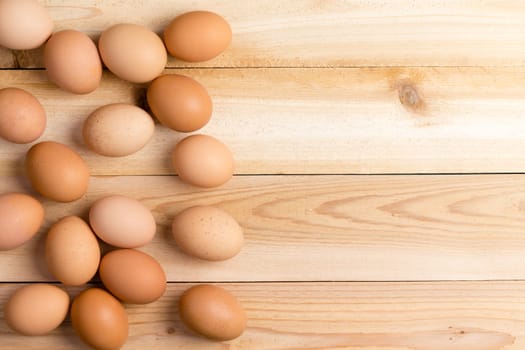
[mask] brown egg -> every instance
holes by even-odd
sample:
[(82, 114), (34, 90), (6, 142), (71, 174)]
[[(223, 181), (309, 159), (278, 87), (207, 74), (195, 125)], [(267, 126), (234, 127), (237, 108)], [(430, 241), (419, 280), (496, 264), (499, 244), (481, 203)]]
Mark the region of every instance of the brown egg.
[(63, 30), (53, 34), (47, 42), (45, 46), (43, 57), (45, 66), (49, 80), (64, 90), (70, 92), (77, 94), (86, 94), (92, 92), (99, 86), (102, 76), (102, 64), (95, 43), (85, 34), (81, 32), (73, 30)]
[(154, 121), (146, 111), (134, 105), (121, 103), (116, 103), (103, 106), (97, 109), (89, 115), (84, 124), (83, 131), (83, 135), (84, 141), (88, 147), (97, 153), (105, 156), (116, 157), (126, 156), (136, 152), (145, 146), (154, 134)]
[(11, 142), (20, 144), (33, 142), (41, 136), (45, 129), (46, 123), (46, 114), (41, 104), (33, 95), (26, 91), (18, 88), (5, 88), (0, 90), (0, 136), (6, 140)]
[(43, 222), (44, 218), (44, 210), (39, 201), (28, 195), (20, 193), (8, 193), (0, 195), (0, 250), (9, 250), (20, 246), (31, 239), (37, 233)]
[(232, 35), (231, 29), (227, 21), (222, 17), (212, 12), (204, 11), (195, 11), (183, 14), (175, 18), (167, 27), (164, 32), (164, 39), (168, 52), (175, 57), (184, 61), (193, 62), (207, 61), (215, 57), (225, 50), (231, 41)]
[(74, 151), (65, 145), (56, 142), (46, 141), (37, 144), (31, 147), (26, 156), (26, 171), (30, 181), (37, 192), (50, 199), (61, 202), (70, 202), (78, 199), (84, 195), (87, 190), (89, 181), (89, 170), (83, 159)]
[(174, 130), (182, 132), (189, 132), (197, 130), (201, 128), (210, 120), (212, 112), (212, 101), (207, 91), (200, 83), (189, 77), (176, 74), (164, 75), (157, 78), (152, 82), (147, 91), (147, 100), (153, 114), (163, 125)]
[(210, 206), (196, 206), (185, 209), (175, 216), (172, 225), (172, 233), (175, 241), (182, 251), (197, 258), (214, 261), (226, 260), (238, 254), (243, 244), (243, 232), (237, 221), (226, 212), (218, 208)]
[(86, 222), (80, 218), (75, 216), (68, 216), (61, 219), (51, 226), (45, 241), (45, 255), (48, 268), (52, 275), (64, 284), (77, 286), (87, 283), (96, 273), (99, 265), (100, 257), (100, 248), (96, 237)]
[(96, 201), (92, 206), (89, 213), (89, 219), (91, 226), (98, 237), (107, 243), (120, 248), (133, 248), (142, 246), (152, 240), (156, 231), (156, 225), (155, 220), (150, 210), (137, 200), (125, 196), (117, 195), (110, 195)]
[(179, 310), (181, 319), (187, 327), (199, 334), (212, 339), (224, 341), (233, 339), (239, 337), (245, 330), (247, 323), (247, 318), (243, 307), (235, 297), (223, 288), (212, 285), (196, 285), (185, 291), (181, 297), (179, 303)]
[(90, 346), (96, 349), (107, 350), (114, 350), (119, 349), (124, 345), (127, 340), (128, 334), (128, 316), (125, 309), (120, 302), (107, 292), (98, 288), (90, 288), (80, 293), (74, 300), (71, 307), (71, 320), (74, 330), (81, 339)]
[(135, 83), (144, 83), (152, 80), (162, 73), (167, 61), (167, 54), (163, 43), (159, 36), (145, 27), (134, 24), (116, 24), (104, 31), (101, 35), (98, 43), (100, 54), (104, 63), (110, 71), (122, 79)]
[(61, 289), (55, 286), (46, 284), (34, 284), (24, 286), (16, 290), (10, 297), (4, 307), (4, 317), (8, 326), (16, 332), (26, 335), (43, 335), (48, 333), (59, 326), (66, 318), (69, 307), (69, 297), (67, 293)]
[(53, 22), (46, 8), (35, 0), (0, 0), (0, 46), (15, 50), (27, 50), (34, 49), (42, 45), (51, 34), (54, 26)]
[(234, 161), (233, 156), (227, 146), (215, 138), (207, 135), (191, 135), (179, 142), (176, 146), (172, 154), (172, 163), (175, 170), (181, 180), (192, 185), (202, 187), (214, 187), (222, 185), (230, 179), (233, 175)]
[(145, 304), (150, 303), (158, 299), (164, 294), (166, 287), (166, 276), (164, 271), (160, 264), (151, 256), (138, 250), (128, 249), (120, 249), (109, 252), (102, 259), (100, 265), (99, 275), (105, 287), (115, 296), (124, 302), (136, 304)]

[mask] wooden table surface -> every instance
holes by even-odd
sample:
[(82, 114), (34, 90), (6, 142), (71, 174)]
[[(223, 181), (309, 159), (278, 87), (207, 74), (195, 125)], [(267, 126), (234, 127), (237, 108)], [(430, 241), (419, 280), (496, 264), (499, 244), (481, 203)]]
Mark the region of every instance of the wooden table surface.
[[(40, 50), (15, 52), (0, 48), (0, 88), (14, 86), (30, 90), (45, 105), (49, 124), (41, 140), (54, 140), (70, 145), (86, 159), (92, 172), (89, 193), (78, 201), (64, 205), (41, 198), (46, 210), (46, 221), (36, 238), (20, 248), (0, 253), (0, 304), (21, 284), (52, 281), (43, 261), (43, 244), (48, 227), (63, 215), (74, 214), (85, 218), (91, 203), (105, 194), (117, 193), (135, 197), (151, 209), (159, 226), (155, 240), (142, 249), (156, 257), (167, 271), (169, 285), (165, 297), (147, 306), (126, 306), (130, 320), (130, 338), (124, 349), (311, 349), (418, 350), (525, 350), (525, 2), (518, 0), (492, 1), (450, 0), (342, 0), (196, 1), (46, 0), (57, 29), (78, 29), (97, 39), (102, 30), (118, 22), (140, 23), (160, 33), (171, 18), (188, 10), (205, 9), (221, 13), (231, 24), (234, 36), (231, 46), (217, 59), (193, 66), (170, 59), (165, 72), (191, 75), (207, 87), (215, 105), (211, 122), (200, 132), (213, 135), (230, 146), (236, 158), (236, 177), (220, 188), (202, 190), (181, 183), (170, 168), (169, 152), (184, 135), (157, 125), (154, 138), (142, 151), (124, 158), (110, 159), (95, 155), (82, 144), (81, 127), (86, 116), (97, 107), (111, 102), (132, 102), (144, 107), (144, 86), (123, 82), (106, 71), (100, 88), (87, 96), (75, 96), (59, 90), (47, 81)], [(211, 204), (229, 211), (244, 227), (246, 243), (241, 253), (232, 260), (216, 263), (198, 261), (181, 254), (170, 237), (170, 223), (176, 212), (196, 204)], [(196, 337), (184, 328), (176, 311), (177, 298), (190, 285), (202, 282), (218, 283), (234, 293), (245, 306), (249, 319), (247, 332), (232, 342), (218, 343)], [(84, 349), (68, 321), (47, 337), (16, 336), (0, 319), (0, 349)], [(0, 140), (0, 193), (16, 190), (34, 194), (23, 172), (23, 158), (30, 145), (16, 145)], [(73, 296), (83, 288), (66, 288)]]

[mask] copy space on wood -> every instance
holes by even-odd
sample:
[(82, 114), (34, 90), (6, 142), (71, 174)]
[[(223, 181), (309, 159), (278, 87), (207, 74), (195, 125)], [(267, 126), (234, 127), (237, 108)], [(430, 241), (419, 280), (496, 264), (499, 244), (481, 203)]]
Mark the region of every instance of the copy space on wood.
[[(158, 225), (155, 239), (141, 249), (158, 259), (166, 271), (170, 281), (363, 281), (449, 280), (525, 279), (525, 261), (522, 256), (525, 245), (525, 177), (519, 175), (394, 176), (237, 176), (221, 188), (203, 190), (185, 185), (172, 176), (92, 177), (88, 194), (80, 200), (70, 204), (62, 204), (44, 200), (46, 221), (38, 235), (29, 243), (17, 249), (0, 254), (0, 281), (54, 281), (45, 268), (44, 245), (47, 230), (52, 223), (66, 215), (78, 215), (87, 220), (90, 205), (97, 199), (108, 194), (124, 194), (139, 200), (153, 212)], [(245, 245), (238, 256), (223, 262), (208, 262), (192, 258), (179, 251), (171, 235), (171, 223), (177, 212), (194, 205), (213, 205), (225, 210), (238, 220), (245, 232)], [(19, 178), (3, 177), (0, 192), (21, 190), (30, 191), (29, 185)]]
[[(407, 66), (482, 66), (522, 65), (525, 59), (525, 5), (521, 0), (494, 1), (456, 1), (424, 0), (409, 1), (401, 0), (379, 1), (354, 0), (350, 1), (281, 0), (259, 1), (215, 1), (211, 0), (183, 1), (169, 1), (159, 0), (130, 2), (125, 0), (95, 2), (88, 0), (70, 1), (48, 1), (48, 6), (56, 25), (56, 30), (73, 29), (83, 31), (97, 40), (101, 32), (113, 24), (121, 22), (142, 24), (160, 34), (172, 18), (187, 11), (204, 9), (218, 12), (230, 22), (234, 35), (231, 46), (216, 59), (197, 65), (211, 67), (292, 67)], [(0, 49), (0, 68), (43, 67), (41, 50), (16, 52)], [(168, 66), (194, 66), (170, 58)]]
[[(177, 301), (183, 291), (189, 288), (190, 284), (169, 284), (166, 295), (158, 301), (151, 304), (138, 306), (125, 305), (129, 314), (130, 336), (126, 349), (143, 349), (154, 344), (155, 349), (222, 349), (226, 346), (236, 349), (368, 349), (464, 350), (521, 350), (525, 345), (525, 282), (459, 282), (401, 283), (259, 283), (221, 284), (236, 296), (246, 308), (249, 321), (248, 328), (242, 337), (227, 343), (209, 341), (191, 334), (182, 324), (177, 314)], [(85, 349), (74, 333), (68, 321), (50, 335), (42, 337), (21, 337), (8, 330), (4, 322), (0, 322), (0, 333), (3, 345), (9, 348), (54, 349)], [(0, 303), (4, 301), (20, 285), (14, 284), (0, 284)], [(80, 288), (68, 288), (71, 295), (77, 294)]]
[[(400, 68), (304, 69), (206, 69), (170, 70), (165, 72), (186, 74), (195, 78), (208, 88), (214, 103), (214, 111), (210, 124), (197, 132), (213, 135), (227, 144), (235, 156), (237, 174), (455, 173), (490, 172), (525, 172), (525, 138), (523, 134), (525, 119), (525, 68), (500, 68)], [(82, 141), (82, 126), (86, 117), (99, 106), (115, 102), (130, 102), (146, 108), (145, 85), (130, 85), (109, 74), (105, 74), (101, 87), (91, 95), (77, 96), (59, 90), (48, 82), (43, 71), (16, 71), (0, 71), (0, 87), (15, 86), (27, 89), (42, 101), (48, 116), (48, 127), (40, 140), (55, 140), (73, 147), (86, 159), (93, 175), (150, 175), (173, 174), (169, 156), (175, 144), (188, 134), (178, 133), (158, 125), (154, 137), (142, 151), (127, 157), (111, 158), (99, 156), (87, 149)], [(27, 145), (16, 145), (0, 140), (0, 174), (21, 174)]]

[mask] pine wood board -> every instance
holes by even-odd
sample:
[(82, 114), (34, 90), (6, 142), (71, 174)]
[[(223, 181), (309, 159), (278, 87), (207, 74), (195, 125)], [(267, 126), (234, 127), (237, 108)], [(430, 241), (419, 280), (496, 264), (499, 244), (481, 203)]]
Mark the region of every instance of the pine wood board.
[[(214, 112), (210, 123), (198, 132), (213, 135), (227, 144), (236, 156), (236, 174), (322, 174), (525, 172), (525, 138), (522, 133), (525, 119), (525, 67), (464, 68), (406, 68), (268, 69), (209, 69), (169, 70), (165, 72), (186, 74), (195, 78), (207, 87), (214, 102)], [(83, 121), (96, 107), (113, 102), (131, 102), (145, 107), (145, 86), (128, 84), (106, 73), (100, 88), (90, 95), (76, 96), (59, 90), (47, 81), (45, 71), (0, 70), (0, 87), (17, 86), (32, 92), (42, 101), (48, 116), (48, 126), (41, 140), (53, 140), (65, 143), (77, 150), (87, 161), (93, 175), (150, 175), (171, 174), (170, 153), (176, 143), (186, 135), (158, 125), (154, 137), (143, 150), (129, 157), (109, 158), (99, 156), (84, 147), (81, 133)], [(27, 145), (16, 145), (0, 140), (0, 175), (21, 174)]]
[[(80, 200), (71, 204), (61, 204), (42, 199), (46, 210), (46, 221), (40, 233), (29, 243), (17, 249), (0, 254), (0, 281), (54, 281), (46, 270), (43, 249), (47, 230), (52, 223), (66, 215), (79, 215), (87, 220), (89, 208), (93, 201), (109, 193), (124, 194), (136, 198), (152, 210), (158, 225), (156, 238), (142, 249), (158, 259), (172, 281), (379, 281), (525, 279), (525, 263), (523, 253), (525, 246), (525, 175), (490, 175), (364, 176), (236, 176), (226, 185), (218, 189), (203, 190), (184, 185), (174, 176), (148, 176), (92, 177), (88, 194)], [(213, 263), (190, 258), (179, 251), (171, 236), (171, 221), (176, 214), (187, 207), (204, 204), (217, 206), (229, 212), (244, 228), (246, 243), (239, 255), (225, 262)], [(0, 187), (0, 193), (12, 190), (31, 191), (27, 183), (15, 177), (4, 177)]]
[[(290, 350), (294, 349), (397, 350), (520, 350), (525, 347), (525, 282), (508, 282), (488, 281), (482, 282), (379, 283), (261, 283), (221, 284), (237, 296), (246, 309), (249, 320), (246, 332), (239, 338), (230, 342), (214, 342), (197, 337), (183, 326), (176, 312), (178, 297), (192, 284), (169, 284), (166, 294), (155, 303), (141, 306), (126, 306), (129, 315), (130, 337), (123, 350), (151, 348), (156, 350), (173, 349), (231, 349)], [(0, 322), (0, 334), (3, 348), (46, 349), (87, 349), (75, 336), (68, 319), (64, 324), (46, 337), (21, 337), (8, 330), (4, 322)], [(16, 284), (0, 284), (0, 303), (4, 301), (20, 285)], [(77, 294), (79, 289), (68, 289), (71, 295)]]
[[(97, 156), (83, 145), (80, 132), (83, 120), (97, 107), (111, 102), (129, 102), (147, 108), (144, 96), (146, 85), (130, 85), (105, 72), (101, 87), (90, 95), (76, 96), (60, 91), (46, 80), (40, 50), (13, 52), (0, 47), (0, 87), (16, 86), (29, 90), (41, 100), (48, 114), (48, 128), (42, 138), (66, 143), (85, 157), (93, 174), (88, 194), (76, 203), (60, 204), (45, 200), (46, 220), (38, 235), (24, 247), (0, 254), (0, 306), (19, 285), (54, 281), (44, 264), (43, 244), (48, 226), (64, 215), (74, 214), (86, 218), (91, 202), (108, 193), (122, 193), (138, 199), (151, 209), (158, 224), (157, 237), (142, 250), (154, 255), (166, 269), (170, 281), (165, 297), (148, 306), (126, 306), (131, 320), (131, 336), (124, 349), (288, 349), (435, 350), (520, 350), (525, 348), (524, 239), (525, 141), (522, 130), (525, 123), (525, 4), (521, 1), (422, 0), (276, 1), (213, 1), (45, 0), (58, 29), (78, 29), (97, 40), (101, 32), (112, 24), (126, 21), (145, 25), (159, 34), (172, 17), (189, 10), (204, 9), (220, 13), (231, 23), (234, 34), (232, 45), (218, 58), (201, 64), (185, 64), (170, 57), (166, 72), (191, 75), (207, 87), (215, 103), (212, 121), (201, 132), (216, 136), (229, 145), (236, 157), (236, 176), (221, 188), (202, 190), (182, 184), (173, 173), (168, 155), (183, 136), (157, 124), (154, 139), (141, 151), (130, 157), (113, 159)], [(212, 264), (189, 258), (179, 251), (169, 235), (169, 225), (175, 213), (194, 204), (211, 204), (227, 210), (242, 224), (247, 242), (240, 255), (230, 261)], [(249, 313), (249, 328), (243, 336), (233, 342), (209, 342), (186, 331), (175, 311), (180, 293), (194, 283), (218, 282), (238, 296)], [(0, 349), (86, 349), (75, 336), (68, 321), (48, 337), (24, 337), (13, 334), (0, 319)], [(34, 194), (24, 175), (23, 158), (30, 145), (12, 145), (0, 139), (0, 193), (16, 190)], [(66, 288), (73, 297), (82, 288)]]
[[(201, 9), (214, 11), (224, 16), (230, 23), (235, 34), (231, 46), (220, 57), (199, 65), (213, 67), (290, 67), (393, 66), (485, 66), (522, 65), (525, 61), (525, 4), (519, 0), (494, 1), (448, 0), (392, 0), (388, 1), (372, 0), (328, 1), (308, 0), (230, 1), (198, 0), (194, 1), (174, 0), (131, 1), (123, 0), (106, 1), (80, 0), (45, 0), (58, 30), (73, 28), (87, 33), (96, 40), (102, 31), (114, 23), (124, 22), (142, 24), (160, 34), (172, 18), (187, 11)], [(14, 52), (0, 50), (0, 68), (25, 68), (42, 67), (41, 50)], [(168, 66), (184, 66), (180, 61), (170, 58)]]

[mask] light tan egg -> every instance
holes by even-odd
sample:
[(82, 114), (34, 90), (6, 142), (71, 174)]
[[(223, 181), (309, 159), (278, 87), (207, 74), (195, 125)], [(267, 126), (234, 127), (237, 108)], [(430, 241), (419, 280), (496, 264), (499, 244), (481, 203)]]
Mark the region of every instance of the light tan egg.
[(83, 33), (75, 30), (63, 30), (53, 34), (45, 45), (43, 57), (45, 66), (49, 80), (64, 90), (76, 94), (86, 94), (92, 92), (99, 86), (102, 76), (102, 65), (97, 48), (93, 40)]
[(155, 220), (150, 210), (140, 202), (132, 198), (120, 195), (110, 195), (97, 200), (91, 207), (89, 214), (89, 219), (91, 226), (98, 237), (107, 243), (120, 248), (133, 248), (143, 246), (152, 240), (156, 231), (156, 225)]
[(46, 124), (46, 114), (44, 109), (38, 100), (30, 93), (22, 89), (16, 88), (5, 88), (0, 90), (0, 136), (6, 140), (11, 142), (20, 144), (33, 142), (43, 134)]
[(172, 234), (176, 243), (182, 251), (197, 258), (214, 261), (226, 260), (238, 254), (242, 247), (243, 243), (243, 233), (242, 229), (235, 219), (228, 213), (218, 208), (210, 206), (196, 206), (185, 209), (175, 216), (172, 225)]
[(87, 283), (96, 273), (99, 265), (100, 257), (100, 248), (96, 237), (86, 222), (80, 218), (75, 216), (68, 216), (61, 219), (52, 225), (47, 235), (45, 243), (45, 255), (48, 268), (52, 275), (61, 282), (67, 285), (81, 285)]
[(78, 199), (84, 195), (87, 190), (89, 181), (89, 170), (83, 159), (73, 150), (67, 146), (58, 142), (46, 141), (32, 146), (26, 156), (26, 172), (29, 179), (35, 190), (49, 199), (61, 202), (70, 202)]
[(78, 336), (87, 344), (94, 349), (109, 350), (115, 350), (119, 349), (126, 343), (129, 331), (128, 318), (127, 313), (122, 304), (109, 293), (99, 288), (90, 288), (80, 293), (72, 302), (70, 317), (73, 328)]
[(224, 18), (215, 13), (207, 11), (193, 11), (181, 15), (172, 20), (164, 32), (164, 39), (168, 52), (175, 57), (182, 60), (190, 62), (197, 62), (210, 60), (218, 55), (226, 49), (230, 43), (232, 38), (232, 32), (229, 24)]
[(98, 43), (100, 54), (104, 63), (110, 71), (120, 78), (135, 83), (143, 83), (151, 81), (162, 73), (167, 61), (167, 53), (163, 43), (159, 36), (144, 26), (133, 24), (124, 23), (114, 25), (102, 32)]
[(212, 101), (206, 89), (199, 83), (195, 80), (186, 76), (175, 74), (161, 76), (155, 79), (148, 88), (147, 93), (147, 100), (153, 114), (164, 126), (180, 132), (189, 132), (197, 130), (203, 127), (210, 120), (212, 112)]
[(185, 291), (181, 297), (179, 303), (179, 311), (181, 319), (188, 328), (201, 335), (211, 339), (223, 341), (237, 338), (243, 333), (247, 325), (247, 319), (245, 311), (237, 298), (223, 288), (212, 285), (196, 285)]
[(39, 1), (33, 0), (0, 0), (0, 46), (15, 50), (27, 50), (34, 49), (42, 45), (52, 33), (54, 25), (52, 20), (46, 8), (39, 3)]
[(101, 155), (112, 157), (117, 157), (126, 156), (134, 153), (143, 148), (153, 135), (154, 131), (154, 124), (153, 120), (147, 112), (140, 108), (130, 104), (116, 103), (103, 106), (97, 109), (90, 114), (84, 123), (83, 132), (84, 141), (89, 148)]
[(101, 259), (99, 274), (104, 285), (111, 293), (122, 301), (127, 303), (138, 304), (145, 304), (150, 303), (160, 298), (164, 293), (166, 289), (166, 275), (161, 265), (151, 256), (138, 250), (130, 249), (118, 249), (108, 253)]
[(205, 135), (192, 135), (185, 138), (178, 143), (172, 153), (172, 163), (175, 170), (181, 180), (192, 185), (202, 187), (214, 187), (222, 185), (232, 177), (234, 168), (234, 161), (232, 153), (225, 144), (213, 137)]
[(47, 334), (60, 325), (66, 317), (69, 307), (69, 297), (67, 293), (60, 288), (52, 285), (44, 284), (34, 284), (24, 286), (16, 290), (10, 297), (4, 307), (4, 317), (7, 324), (10, 328), (21, 334), (34, 336)]
[(43, 222), (44, 218), (44, 209), (40, 202), (27, 194), (13, 193), (0, 194), (0, 250), (8, 250), (16, 248), (28, 241), (37, 233)]

